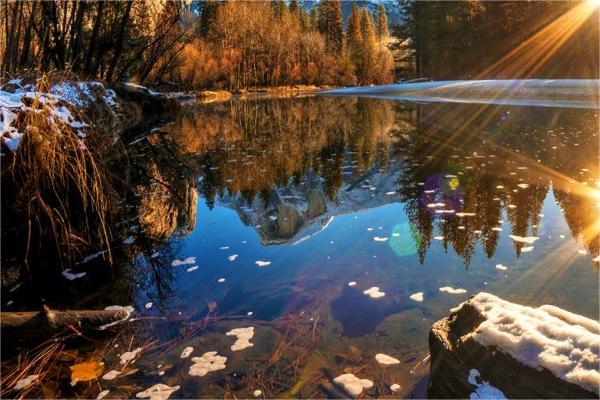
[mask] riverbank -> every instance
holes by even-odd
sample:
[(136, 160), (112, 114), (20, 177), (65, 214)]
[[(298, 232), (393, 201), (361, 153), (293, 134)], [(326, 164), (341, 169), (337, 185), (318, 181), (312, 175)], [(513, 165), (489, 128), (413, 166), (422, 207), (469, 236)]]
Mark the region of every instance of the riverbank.
[(431, 102), (448, 102), (517, 105), (582, 108), (595, 108), (599, 107), (600, 80), (586, 79), (528, 79), (522, 80), (483, 80), (461, 81), (436, 81), (365, 87), (359, 87), (341, 88), (321, 91), (319, 95), (350, 96), (365, 96), (379, 98)]

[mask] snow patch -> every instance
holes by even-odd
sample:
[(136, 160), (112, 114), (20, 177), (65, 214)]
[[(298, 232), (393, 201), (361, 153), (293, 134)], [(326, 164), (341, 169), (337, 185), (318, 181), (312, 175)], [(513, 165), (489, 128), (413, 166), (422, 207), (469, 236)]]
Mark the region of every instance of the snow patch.
[(481, 380), (481, 384), (477, 382), (477, 378), (480, 378), (480, 374), (478, 370), (472, 368), (469, 373), (468, 379), (468, 383), (472, 385), (476, 386), (475, 392), (471, 393), (469, 398), (472, 399), (506, 399), (506, 398), (502, 391), (488, 384), (488, 382)]

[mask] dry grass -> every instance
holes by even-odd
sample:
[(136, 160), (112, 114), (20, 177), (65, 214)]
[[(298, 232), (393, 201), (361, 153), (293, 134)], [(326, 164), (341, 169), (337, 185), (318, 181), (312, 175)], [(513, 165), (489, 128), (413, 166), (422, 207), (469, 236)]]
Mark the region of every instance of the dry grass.
[[(17, 256), (22, 259), (28, 270), (33, 257), (38, 256), (49, 240), (53, 243), (59, 264), (67, 265), (83, 244), (98, 243), (107, 249), (110, 259), (110, 233), (108, 221), (111, 209), (111, 189), (107, 177), (98, 164), (105, 146), (90, 127), (80, 129), (86, 136), (85, 143), (77, 134), (76, 130), (59, 119), (52, 116), (52, 106), (38, 99), (23, 99), (29, 103), (26, 108), (18, 112), (17, 122), (19, 130), (25, 134), (15, 153), (3, 159), (2, 174), (5, 189), (8, 181), (12, 190), (3, 192), (4, 202), (11, 211), (11, 219), (15, 218), (15, 224), (26, 224), (23, 234), (26, 238), (22, 251)], [(83, 116), (67, 104), (63, 104), (77, 120), (84, 121)], [(37, 89), (43, 91), (49, 87), (41, 80)], [(39, 243), (38, 248), (32, 248), (32, 243)]]

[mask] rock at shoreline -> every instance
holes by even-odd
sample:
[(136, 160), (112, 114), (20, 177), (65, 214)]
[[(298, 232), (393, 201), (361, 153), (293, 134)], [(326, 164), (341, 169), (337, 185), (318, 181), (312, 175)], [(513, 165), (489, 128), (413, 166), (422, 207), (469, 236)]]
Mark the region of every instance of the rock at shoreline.
[(596, 321), (551, 306), (527, 307), (505, 301), (495, 296), (482, 292), (453, 309), (449, 317), (444, 318), (433, 324), (429, 334), (429, 344), (431, 356), (431, 367), (428, 391), (429, 398), (476, 398), (480, 385), (473, 385), (472, 370), (477, 370), (480, 380), (503, 393), (507, 398), (598, 398), (598, 385), (600, 381), (599, 362), (600, 324)]

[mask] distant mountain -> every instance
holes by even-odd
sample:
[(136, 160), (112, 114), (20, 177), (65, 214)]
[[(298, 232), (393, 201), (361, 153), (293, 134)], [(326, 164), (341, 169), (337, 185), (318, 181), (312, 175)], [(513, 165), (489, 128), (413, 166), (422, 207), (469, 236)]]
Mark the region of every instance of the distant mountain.
[[(389, 26), (402, 22), (403, 18), (396, 0), (357, 0), (353, 1), (349, 0), (341, 0), (342, 12), (345, 25), (346, 24), (354, 3), (356, 3), (359, 8), (366, 7), (373, 17), (376, 15), (380, 3), (383, 4), (386, 9)], [(299, 3), (302, 8), (308, 12), (319, 5), (320, 0), (299, 0)]]

